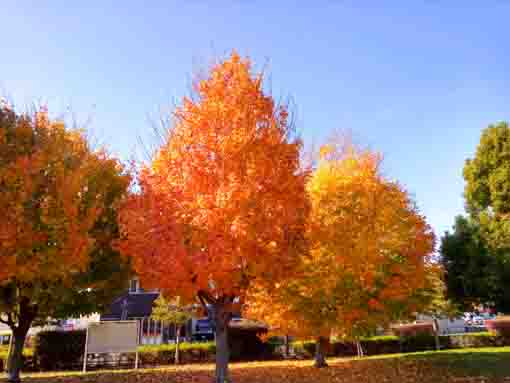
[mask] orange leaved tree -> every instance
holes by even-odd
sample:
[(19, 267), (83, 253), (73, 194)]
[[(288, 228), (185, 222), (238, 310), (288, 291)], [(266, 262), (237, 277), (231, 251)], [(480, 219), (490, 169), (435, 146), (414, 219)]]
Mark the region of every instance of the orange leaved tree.
[(216, 382), (228, 382), (228, 325), (233, 311), (239, 310), (250, 282), (273, 283), (292, 273), (296, 257), (304, 244), (304, 226), (307, 210), (305, 191), (305, 176), (300, 171), (299, 163), (301, 142), (293, 136), (286, 108), (276, 105), (273, 99), (264, 93), (262, 75), (252, 75), (250, 61), (233, 53), (229, 58), (212, 67), (207, 78), (194, 83), (194, 99), (185, 98), (174, 114), (174, 123), (165, 141), (150, 164), (142, 168), (138, 178), (139, 190), (123, 207), (120, 221), (123, 237), (118, 247), (133, 258), (134, 267), (145, 285), (159, 288), (171, 295), (190, 300), (199, 299), (215, 326), (217, 350), (216, 363)]
[(116, 203), (126, 194), (131, 178), (125, 174), (121, 165), (102, 151), (92, 151), (81, 131), (67, 129), (63, 122), (50, 121), (45, 110), (33, 114), (18, 114), (5, 103), (0, 108), (0, 230), (0, 321), (11, 328), (13, 340), (8, 359), (8, 375), (11, 382), (19, 381), (23, 347), (29, 328), (35, 323), (43, 323), (49, 318), (62, 318), (94, 312), (106, 304), (124, 285), (129, 272), (128, 265), (112, 247), (112, 241), (118, 237)]
[(433, 233), (403, 188), (398, 183), (387, 180), (380, 172), (380, 157), (373, 152), (356, 150), (352, 147), (339, 150), (332, 144), (321, 149), (321, 158), (307, 184), (307, 192), (311, 208), (307, 231), (309, 251), (301, 256), (296, 277), (269, 291), (254, 284), (250, 297), (249, 314), (265, 320), (278, 332), (316, 338), (316, 367), (325, 366), (324, 349), (330, 335), (354, 339), (390, 322), (407, 316), (427, 304), (425, 291), (430, 289), (430, 274), (437, 272), (429, 260), (435, 243)]

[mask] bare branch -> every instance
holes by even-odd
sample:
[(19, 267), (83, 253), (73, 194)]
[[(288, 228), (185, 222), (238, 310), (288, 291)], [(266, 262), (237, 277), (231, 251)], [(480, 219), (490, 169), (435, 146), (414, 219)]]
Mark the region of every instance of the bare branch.
[(217, 299), (216, 299), (209, 293), (203, 290), (200, 290), (198, 293), (198, 297), (205, 308), (207, 303), (215, 304), (218, 303)]

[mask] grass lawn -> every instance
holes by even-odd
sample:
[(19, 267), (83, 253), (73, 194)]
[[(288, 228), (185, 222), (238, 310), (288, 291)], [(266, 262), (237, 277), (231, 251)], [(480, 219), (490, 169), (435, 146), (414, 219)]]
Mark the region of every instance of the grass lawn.
[[(239, 363), (232, 364), (232, 376), (235, 383), (287, 383), (342, 382), (348, 383), (368, 382), (379, 383), (402, 382), (438, 383), (447, 382), (510, 382), (510, 347), (482, 348), (376, 356), (359, 359), (338, 358), (329, 360), (330, 368), (318, 370), (312, 367), (310, 361), (282, 361)], [(198, 383), (211, 381), (214, 373), (214, 365), (188, 365), (177, 367), (169, 367), (153, 369), (104, 371), (83, 374), (74, 372), (64, 373), (29, 374), (24, 377), (23, 382), (41, 383), (45, 382), (66, 383), (110, 383), (189, 382)]]

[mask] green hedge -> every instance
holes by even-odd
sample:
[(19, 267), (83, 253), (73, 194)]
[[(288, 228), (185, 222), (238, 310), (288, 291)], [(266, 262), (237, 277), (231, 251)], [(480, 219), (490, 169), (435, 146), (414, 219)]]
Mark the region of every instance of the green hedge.
[[(81, 368), (83, 361), (83, 353), (86, 336), (86, 331), (49, 331), (41, 332), (36, 336), (33, 363), (36, 368), (44, 371), (57, 370), (69, 370)], [(271, 359), (275, 357), (275, 345), (260, 340), (254, 331), (232, 331), (229, 338), (231, 361)], [(173, 364), (175, 355), (175, 345), (171, 344), (164, 345), (146, 345), (139, 348), (140, 366), (151, 366)], [(214, 361), (216, 348), (214, 342), (200, 343), (190, 343), (182, 342), (180, 346), (180, 355), (181, 363), (204, 363)], [(134, 354), (123, 354), (119, 359), (105, 355), (101, 355), (94, 359), (93, 355), (89, 355), (89, 364), (91, 369), (108, 365), (119, 366), (132, 366), (134, 362)]]
[[(276, 344), (262, 341), (253, 333), (238, 334), (234, 332), (230, 334), (230, 360), (235, 361), (274, 359), (278, 356), (275, 354)], [(202, 343), (180, 343), (180, 355), (181, 363), (201, 363), (214, 361), (215, 357), (216, 347), (214, 342), (206, 342)], [(166, 345), (148, 345), (139, 347), (140, 355), (140, 361), (142, 365), (162, 365), (174, 363), (175, 347), (174, 343)]]
[(466, 334), (452, 335), (448, 337), (448, 344), (447, 348), (466, 348), (489, 347), (497, 347), (510, 345), (510, 339), (493, 333), (487, 332), (483, 332), (479, 333), (474, 333)]
[[(25, 349), (25, 371), (37, 369), (41, 370), (74, 369), (81, 367), (85, 338), (85, 331), (58, 332), (52, 331), (39, 333), (36, 339), (32, 358), (32, 349)], [(362, 338), (361, 342), (365, 355), (372, 355), (419, 351), (435, 348), (435, 341), (433, 336), (414, 336), (401, 339), (395, 336), (379, 336), (381, 337)], [(271, 342), (263, 342), (251, 335), (239, 338), (233, 335), (231, 347), (231, 360), (249, 360), (274, 359), (282, 357), (274, 349), (281, 343), (272, 338)], [(477, 347), (492, 347), (510, 345), (510, 339), (486, 332), (464, 334), (439, 337), (441, 349)], [(164, 345), (148, 345), (139, 347), (140, 365), (145, 366), (165, 365), (174, 363), (175, 345), (171, 344)], [(216, 348), (214, 342), (200, 343), (184, 343), (180, 344), (180, 355), (182, 363), (205, 363), (214, 361)], [(356, 356), (356, 345), (351, 342), (334, 341), (329, 345), (328, 356)], [(298, 357), (307, 358), (312, 358), (315, 352), (315, 341), (297, 341), (292, 343), (292, 347)], [(101, 367), (111, 362), (132, 367), (134, 363), (134, 354), (128, 354), (117, 360), (102, 356), (97, 360), (90, 363), (90, 368)], [(0, 372), (4, 366), (7, 355), (7, 347), (0, 347)]]
[[(435, 337), (423, 334), (409, 337), (400, 338), (396, 336), (389, 336), (366, 338), (362, 338), (360, 342), (363, 348), (365, 355), (372, 355), (385, 354), (431, 350), (435, 349)], [(510, 345), (510, 339), (501, 336), (489, 333), (470, 333), (439, 337), (440, 349), (448, 349), (478, 347), (493, 347)], [(334, 341), (329, 345), (328, 356), (353, 356), (357, 355), (355, 344), (353, 342), (339, 341)], [(292, 344), (294, 351), (297, 356), (307, 358), (313, 357), (315, 350), (315, 341), (297, 341)]]
[(47, 331), (39, 332), (35, 338), (34, 355), (34, 361), (37, 367), (45, 371), (63, 369), (71, 369), (79, 367), (83, 360), (83, 355), (86, 338), (86, 330), (77, 330), (75, 331)]
[[(33, 370), (33, 350), (30, 348), (26, 348), (23, 350), (24, 364), (29, 370)], [(1, 346), (0, 349), (0, 372), (4, 371), (6, 367), (7, 363), (8, 353), (8, 346)]]
[(262, 341), (257, 335), (257, 333), (253, 331), (242, 331), (235, 329), (231, 329), (229, 333), (230, 357), (231, 361), (240, 361), (261, 360), (274, 359), (277, 346), (275, 343)]
[(8, 349), (4, 347), (0, 347), (0, 372), (4, 371), (8, 354)]
[[(173, 364), (175, 355), (175, 344), (166, 344), (164, 345), (151, 345), (141, 346), (139, 349), (140, 362), (142, 366), (147, 365), (151, 366), (160, 365)], [(202, 363), (214, 361), (216, 348), (214, 342), (192, 343), (184, 342), (180, 344), (180, 357), (181, 363)]]

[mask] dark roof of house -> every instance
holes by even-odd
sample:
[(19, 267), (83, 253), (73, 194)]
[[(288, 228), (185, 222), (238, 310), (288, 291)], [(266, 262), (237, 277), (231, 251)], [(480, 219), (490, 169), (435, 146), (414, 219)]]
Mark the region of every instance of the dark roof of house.
[[(109, 310), (102, 314), (100, 320), (113, 320), (130, 319), (151, 316), (153, 303), (160, 294), (157, 292), (145, 292), (143, 293), (126, 293), (114, 300), (110, 306)], [(123, 311), (126, 310), (125, 316), (123, 319)]]

